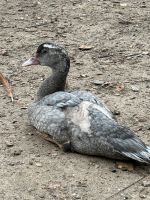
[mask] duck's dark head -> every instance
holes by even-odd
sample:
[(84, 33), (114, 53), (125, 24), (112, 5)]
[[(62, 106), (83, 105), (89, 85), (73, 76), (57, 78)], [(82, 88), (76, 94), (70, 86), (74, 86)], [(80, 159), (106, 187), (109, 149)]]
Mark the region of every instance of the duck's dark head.
[(70, 59), (69, 59), (67, 51), (61, 46), (56, 44), (50, 43), (42, 43), (37, 49), (35, 56), (31, 58), (25, 62), (24, 61), (23, 66), (36, 65), (42, 65), (51, 67), (54, 71), (60, 71), (64, 72), (69, 70), (70, 64)]

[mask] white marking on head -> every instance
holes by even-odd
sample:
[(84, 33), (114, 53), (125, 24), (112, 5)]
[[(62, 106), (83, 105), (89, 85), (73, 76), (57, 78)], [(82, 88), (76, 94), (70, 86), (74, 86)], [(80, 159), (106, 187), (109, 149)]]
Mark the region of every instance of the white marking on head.
[(68, 55), (67, 51), (66, 51), (62, 45), (50, 44), (45, 44), (42, 46), (50, 49), (61, 49), (61, 50), (64, 54)]
[(43, 47), (46, 47), (51, 49), (52, 48), (59, 48), (55, 46), (56, 45), (48, 44), (44, 44)]

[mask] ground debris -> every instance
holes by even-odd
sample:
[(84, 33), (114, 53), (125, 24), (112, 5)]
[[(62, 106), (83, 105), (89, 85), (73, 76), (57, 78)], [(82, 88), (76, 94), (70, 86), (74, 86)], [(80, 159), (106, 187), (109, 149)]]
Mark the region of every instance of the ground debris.
[(15, 149), (13, 150), (11, 155), (13, 156), (17, 156), (21, 155), (21, 154), (23, 150), (21, 149)]
[(7, 92), (7, 94), (11, 99), (12, 103), (13, 102), (13, 98), (12, 89), (9, 82), (6, 77), (5, 78), (1, 72), (0, 73), (0, 81), (3, 85)]
[(119, 92), (123, 91), (125, 87), (123, 84), (118, 85), (116, 86), (116, 90)]
[(1, 51), (0, 49), (0, 55), (4, 56), (8, 56), (8, 51), (6, 49), (2, 49)]
[(116, 84), (115, 83), (109, 82), (105, 81), (107, 82), (100, 80), (92, 80), (91, 83), (94, 83), (92, 84), (99, 86), (108, 88), (106, 87), (112, 87)]
[(6, 141), (5, 142), (7, 147), (13, 147), (14, 145), (13, 141), (9, 140), (8, 140)]
[(131, 163), (118, 161), (116, 163), (116, 168), (120, 169), (124, 171), (128, 171), (132, 172), (134, 169), (134, 165)]
[(131, 87), (132, 91), (137, 92), (139, 91), (139, 88), (135, 85), (131, 85)]
[(143, 181), (142, 184), (144, 187), (150, 187), (150, 181)]
[(79, 48), (81, 50), (89, 50), (93, 48), (92, 46), (84, 45), (80, 45)]

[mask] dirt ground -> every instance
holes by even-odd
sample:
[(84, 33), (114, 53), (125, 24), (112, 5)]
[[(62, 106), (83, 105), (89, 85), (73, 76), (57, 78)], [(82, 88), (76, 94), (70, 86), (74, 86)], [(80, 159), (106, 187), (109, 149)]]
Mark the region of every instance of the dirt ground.
[[(103, 158), (86, 156), (73, 153), (64, 153), (54, 145), (41, 138), (34, 129), (30, 126), (27, 115), (27, 107), (34, 99), (37, 90), (42, 81), (48, 74), (47, 68), (43, 67), (22, 67), (21, 63), (32, 55), (40, 43), (47, 41), (63, 44), (68, 50), (71, 60), (71, 68), (68, 79), (70, 89), (86, 89), (91, 91), (104, 101), (112, 111), (116, 112), (118, 121), (128, 126), (148, 144), (150, 145), (150, 72), (150, 0), (127, 0), (123, 1), (117, 0), (44, 0), (35, 1), (13, 0), (0, 0), (0, 71), (10, 79), (13, 88), (15, 101), (12, 103), (6, 94), (2, 86), (0, 86), (0, 194), (0, 200), (74, 200), (78, 199), (85, 200), (104, 200), (113, 199), (117, 200), (128, 199), (150, 199), (150, 188), (148, 184), (150, 180), (150, 170), (148, 166), (136, 165), (134, 172), (122, 171), (115, 168), (115, 161)], [(78, 49), (82, 44), (92, 48), (86, 51)]]

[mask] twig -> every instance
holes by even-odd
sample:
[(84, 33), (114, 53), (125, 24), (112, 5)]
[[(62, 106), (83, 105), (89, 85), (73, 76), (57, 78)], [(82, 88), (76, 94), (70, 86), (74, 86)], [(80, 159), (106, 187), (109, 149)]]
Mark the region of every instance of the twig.
[(12, 103), (13, 101), (13, 96), (11, 87), (8, 81), (3, 75), (4, 74), (0, 73), (0, 83), (1, 81), (3, 85), (7, 92), (7, 94), (11, 99)]
[(143, 176), (139, 179), (126, 187), (114, 194), (105, 199), (106, 200), (110, 200), (111, 199), (122, 192), (134, 185), (142, 180), (146, 177), (148, 176), (145, 176), (147, 175)]

